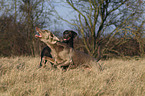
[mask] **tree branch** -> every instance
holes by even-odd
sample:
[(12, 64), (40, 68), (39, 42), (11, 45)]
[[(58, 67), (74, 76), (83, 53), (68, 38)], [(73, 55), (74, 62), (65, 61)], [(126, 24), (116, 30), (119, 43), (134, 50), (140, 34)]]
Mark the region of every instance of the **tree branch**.
[(109, 14), (116, 10), (128, 1), (130, 0), (125, 0), (125, 1), (120, 4), (120, 5), (113, 9), (108, 12), (108, 14)]

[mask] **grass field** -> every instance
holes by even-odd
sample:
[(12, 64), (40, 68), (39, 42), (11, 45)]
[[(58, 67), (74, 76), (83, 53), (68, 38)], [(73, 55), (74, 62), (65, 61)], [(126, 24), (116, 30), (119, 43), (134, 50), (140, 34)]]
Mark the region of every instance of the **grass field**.
[(48, 63), (46, 68), (44, 68), (38, 69), (39, 61), (40, 61), (40, 57), (14, 57), (8, 58), (0, 57), (0, 96), (145, 96), (145, 59), (140, 59), (136, 61), (135, 59), (129, 60), (113, 59), (99, 62), (104, 66), (104, 70), (101, 72), (93, 72), (92, 70), (88, 69), (79, 68), (67, 71), (68, 72), (62, 72), (56, 69), (51, 68), (49, 64)]

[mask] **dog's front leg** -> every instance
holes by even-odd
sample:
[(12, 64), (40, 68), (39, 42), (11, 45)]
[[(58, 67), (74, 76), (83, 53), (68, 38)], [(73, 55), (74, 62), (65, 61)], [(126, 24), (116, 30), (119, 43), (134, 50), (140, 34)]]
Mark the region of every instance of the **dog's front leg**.
[(68, 66), (67, 70), (71, 69), (71, 65), (72, 67), (74, 63), (73, 63), (72, 59), (65, 61), (61, 63), (57, 64), (57, 68), (61, 70), (62, 70), (62, 67), (67, 66)]
[[(61, 63), (59, 61), (59, 64), (56, 58), (55, 61), (55, 62), (53, 66), (55, 66), (61, 71), (62, 71), (62, 67), (60, 65)], [(62, 61), (62, 63), (63, 63), (63, 62)]]
[(52, 58), (45, 56), (45, 60), (47, 60), (52, 63), (54, 63), (55, 60)]
[(69, 60), (68, 60), (62, 63), (59, 63), (58, 66), (67, 66), (71, 64), (72, 62), (73, 64), (72, 60), (73, 59)]
[(46, 60), (52, 63), (54, 63), (54, 59), (46, 56), (45, 55), (42, 59), (42, 63), (41, 63), (43, 68), (44, 67), (46, 66)]

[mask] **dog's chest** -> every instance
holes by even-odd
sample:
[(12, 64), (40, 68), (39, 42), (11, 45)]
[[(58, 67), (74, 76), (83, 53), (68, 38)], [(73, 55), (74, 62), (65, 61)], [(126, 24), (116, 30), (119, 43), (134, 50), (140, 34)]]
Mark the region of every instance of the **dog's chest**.
[(51, 47), (51, 51), (52, 49), (51, 54), (54, 55), (53, 57), (55, 57), (55, 55), (59, 55), (57, 54), (62, 51), (64, 48), (63, 46), (57, 46), (56, 44), (52, 46)]
[(56, 45), (58, 46), (53, 46), (53, 48), (51, 52), (51, 53), (55, 59), (59, 59), (58, 58), (62, 60), (67, 60), (70, 56), (69, 57), (70, 53), (68, 52), (70, 52), (69, 48), (61, 46), (60, 46)]
[(70, 59), (70, 54), (71, 56), (70, 52), (71, 51), (65, 48), (63, 49), (65, 50), (60, 51), (58, 54), (58, 56), (64, 60), (68, 60), (69, 57)]

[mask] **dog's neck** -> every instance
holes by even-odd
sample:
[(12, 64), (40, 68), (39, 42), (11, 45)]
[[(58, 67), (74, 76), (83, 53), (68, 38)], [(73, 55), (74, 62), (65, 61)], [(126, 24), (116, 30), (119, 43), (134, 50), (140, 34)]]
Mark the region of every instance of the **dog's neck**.
[[(54, 44), (52, 44), (46, 43), (48, 47), (50, 47), (51, 50), (57, 52), (59, 52), (61, 48), (65, 48), (61, 45), (58, 45), (58, 43), (56, 43), (61, 41), (58, 41)], [(67, 45), (66, 44), (66, 46), (67, 46)]]
[(46, 43), (47, 45), (51, 50), (53, 56), (51, 56), (55, 58), (56, 55), (58, 50), (57, 51), (58, 47), (57, 49), (58, 45), (57, 47), (57, 42), (54, 44)]
[(60, 41), (57, 41), (57, 42), (53, 44), (49, 43), (46, 43), (48, 47), (50, 47), (52, 51), (55, 47), (56, 46), (58, 45), (56, 43)]

